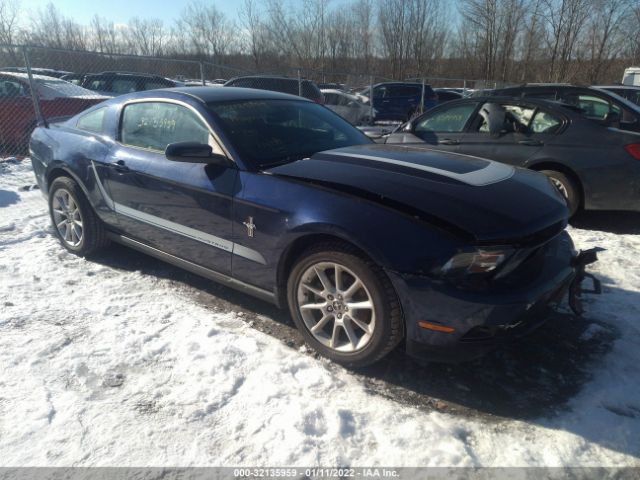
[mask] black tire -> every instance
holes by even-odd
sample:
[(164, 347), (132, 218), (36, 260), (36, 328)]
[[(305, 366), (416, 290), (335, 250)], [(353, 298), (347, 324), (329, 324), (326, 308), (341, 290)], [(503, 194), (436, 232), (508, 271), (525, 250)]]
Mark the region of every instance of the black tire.
[(573, 217), (578, 210), (580, 206), (579, 189), (573, 180), (566, 175), (560, 172), (552, 170), (542, 170), (539, 172), (547, 175), (566, 200), (569, 211), (569, 216)]
[[(399, 301), (392, 285), (382, 269), (351, 246), (339, 242), (314, 245), (301, 255), (290, 272), (287, 285), (287, 295), (290, 312), (295, 323), (309, 345), (322, 355), (347, 367), (361, 367), (374, 363), (389, 353), (404, 337), (403, 318)], [(343, 267), (341, 278), (350, 277), (350, 272), (358, 278), (366, 288), (366, 292), (369, 296), (373, 307), (372, 311), (374, 328), (361, 348), (351, 352), (338, 351), (324, 344), (314, 336), (303, 317), (299, 300), (299, 288), (305, 274), (316, 265), (334, 263)], [(344, 322), (358, 310), (352, 309), (350, 313), (344, 313)], [(346, 328), (341, 326), (344, 339), (349, 340)], [(345, 294), (344, 305), (355, 305), (349, 302)], [(327, 323), (328, 328), (335, 334), (335, 327)], [(357, 323), (350, 321), (352, 332)], [(334, 326), (338, 315), (334, 315)], [(319, 317), (326, 314), (319, 312)], [(334, 313), (338, 311), (334, 305)], [(331, 306), (330, 300), (325, 300)]]
[[(106, 231), (103, 224), (94, 211), (79, 185), (73, 179), (63, 176), (55, 179), (50, 186), (48, 200), (50, 217), (52, 222), (55, 233), (64, 248), (70, 252), (79, 256), (87, 256), (108, 245), (109, 241)], [(79, 211), (79, 216), (82, 227), (78, 242), (71, 242), (65, 239), (59, 228), (56, 224), (56, 220), (63, 218), (69, 218), (68, 214), (56, 214), (54, 210), (60, 211), (60, 205), (57, 199), (58, 194), (63, 195), (68, 193)], [(70, 225), (66, 228), (72, 228)]]

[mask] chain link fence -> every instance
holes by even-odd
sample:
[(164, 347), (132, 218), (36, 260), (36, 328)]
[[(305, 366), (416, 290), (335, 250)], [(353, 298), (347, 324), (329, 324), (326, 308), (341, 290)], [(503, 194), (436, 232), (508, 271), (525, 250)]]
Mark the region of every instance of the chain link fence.
[(202, 86), (221, 88), (226, 83), (231, 86), (275, 90), (305, 97), (325, 105), (355, 125), (390, 124), (405, 121), (438, 103), (437, 87), (458, 88), (461, 92), (488, 86), (479, 82), (461, 79), (417, 77), (400, 79), (350, 72), (332, 72), (298, 68), (281, 69), (270, 72), (254, 72), (191, 58), (161, 58), (133, 55), (101, 53), (32, 46), (0, 45), (0, 155), (23, 155), (27, 152), (30, 135), (36, 125), (49, 123), (74, 115), (95, 104), (108, 98), (132, 92), (160, 88)]

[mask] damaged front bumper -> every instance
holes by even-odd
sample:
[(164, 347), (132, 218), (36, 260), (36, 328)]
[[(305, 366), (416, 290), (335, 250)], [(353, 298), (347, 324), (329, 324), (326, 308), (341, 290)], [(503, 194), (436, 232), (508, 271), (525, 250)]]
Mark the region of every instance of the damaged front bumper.
[[(569, 235), (565, 232), (550, 242), (540, 271), (535, 278), (523, 284), (488, 291), (472, 292), (454, 288), (422, 277), (390, 273), (390, 277), (400, 297), (405, 318), (407, 353), (418, 358), (434, 361), (458, 362), (467, 361), (481, 356), (501, 343), (526, 335), (546, 322), (549, 317), (549, 306), (558, 305), (567, 295), (571, 308), (578, 314), (582, 313), (581, 296), (585, 293), (600, 293), (600, 282), (585, 270), (586, 266), (596, 261), (599, 248), (581, 252), (575, 252)], [(449, 328), (439, 331), (429, 328), (428, 325), (445, 326)], [(593, 284), (591, 289), (584, 288), (583, 283), (588, 278)]]

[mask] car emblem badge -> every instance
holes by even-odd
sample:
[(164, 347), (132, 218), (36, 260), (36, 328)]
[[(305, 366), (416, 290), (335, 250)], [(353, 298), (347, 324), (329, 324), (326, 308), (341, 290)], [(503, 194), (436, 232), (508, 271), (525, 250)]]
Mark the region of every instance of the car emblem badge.
[(253, 222), (253, 218), (254, 217), (250, 216), (246, 219), (248, 220), (242, 223), (247, 227), (247, 233), (249, 237), (254, 237), (254, 233), (256, 228), (255, 224)]

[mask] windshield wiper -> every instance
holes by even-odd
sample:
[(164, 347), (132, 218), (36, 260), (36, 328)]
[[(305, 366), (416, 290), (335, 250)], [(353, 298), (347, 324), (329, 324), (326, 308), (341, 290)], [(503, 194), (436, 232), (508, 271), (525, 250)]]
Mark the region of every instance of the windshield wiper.
[(307, 158), (317, 152), (313, 152), (311, 153), (304, 153), (283, 157), (279, 160), (274, 162), (263, 165), (263, 169), (270, 168), (290, 163)]

